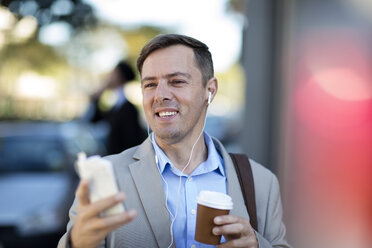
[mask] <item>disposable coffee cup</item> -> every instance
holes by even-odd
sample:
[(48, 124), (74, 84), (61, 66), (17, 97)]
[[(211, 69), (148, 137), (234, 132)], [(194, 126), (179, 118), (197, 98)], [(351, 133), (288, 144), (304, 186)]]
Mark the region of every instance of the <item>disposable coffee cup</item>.
[(216, 216), (224, 215), (228, 215), (233, 206), (233, 203), (231, 197), (223, 193), (211, 191), (201, 191), (197, 199), (197, 216), (195, 234), (195, 240), (199, 242), (207, 244), (216, 245), (220, 244), (221, 235), (214, 235), (211, 230), (216, 226), (213, 221)]

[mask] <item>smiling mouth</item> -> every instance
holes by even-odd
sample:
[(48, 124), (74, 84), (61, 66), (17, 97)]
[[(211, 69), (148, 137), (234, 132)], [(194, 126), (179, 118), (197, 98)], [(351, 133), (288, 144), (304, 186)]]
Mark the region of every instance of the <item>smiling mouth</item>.
[(172, 117), (176, 115), (177, 115), (178, 112), (177, 111), (173, 111), (169, 112), (167, 111), (165, 112), (161, 112), (157, 113), (157, 117), (158, 116), (162, 118)]

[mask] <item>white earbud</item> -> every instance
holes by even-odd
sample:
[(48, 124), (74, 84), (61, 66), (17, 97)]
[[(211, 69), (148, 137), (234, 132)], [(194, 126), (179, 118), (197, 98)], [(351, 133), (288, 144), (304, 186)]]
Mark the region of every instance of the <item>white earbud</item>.
[(211, 102), (212, 98), (212, 94), (209, 90), (208, 102), (208, 106)]

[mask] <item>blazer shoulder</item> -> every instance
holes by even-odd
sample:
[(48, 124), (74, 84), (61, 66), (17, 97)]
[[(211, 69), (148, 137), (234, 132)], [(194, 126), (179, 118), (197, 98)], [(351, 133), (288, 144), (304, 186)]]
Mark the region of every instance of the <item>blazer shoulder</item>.
[(133, 156), (137, 150), (139, 146), (135, 146), (128, 149), (127, 149), (120, 153), (106, 156), (104, 158), (112, 162), (115, 167), (118, 164), (123, 164), (124, 161), (126, 165), (128, 161), (129, 162), (128, 164), (135, 161), (134, 156)]
[(254, 160), (253, 159), (249, 159), (251, 166), (253, 175), (255, 180), (272, 180), (277, 177), (275, 175), (275, 174), (265, 167)]
[(124, 165), (128, 166), (130, 164), (142, 159), (144, 159), (150, 155), (153, 151), (152, 144), (149, 137), (140, 144), (136, 146), (127, 149), (120, 153), (107, 156), (103, 158), (107, 159), (113, 163), (114, 167), (115, 167), (119, 165)]
[(251, 159), (250, 158), (250, 163), (252, 168), (252, 172), (254, 181), (256, 197), (256, 201), (262, 202), (258, 199), (264, 199), (265, 201), (268, 200), (267, 197), (272, 197), (272, 191), (273, 189), (275, 193), (279, 191), (279, 182), (275, 174), (265, 167), (255, 161)]

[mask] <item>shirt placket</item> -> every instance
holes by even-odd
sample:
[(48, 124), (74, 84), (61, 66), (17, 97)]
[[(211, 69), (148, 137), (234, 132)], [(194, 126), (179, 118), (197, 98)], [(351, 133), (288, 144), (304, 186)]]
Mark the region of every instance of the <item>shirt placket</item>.
[(190, 247), (191, 248), (196, 247), (197, 244), (195, 243), (194, 238), (194, 230), (196, 222), (196, 207), (197, 187), (195, 182), (195, 178), (193, 176), (189, 176), (186, 181), (185, 184), (186, 204), (187, 232), (187, 242), (186, 247)]

